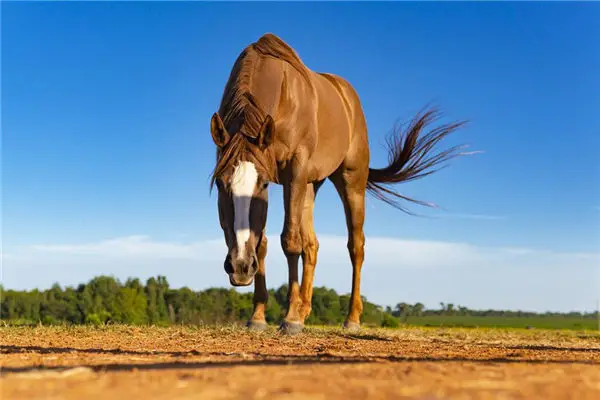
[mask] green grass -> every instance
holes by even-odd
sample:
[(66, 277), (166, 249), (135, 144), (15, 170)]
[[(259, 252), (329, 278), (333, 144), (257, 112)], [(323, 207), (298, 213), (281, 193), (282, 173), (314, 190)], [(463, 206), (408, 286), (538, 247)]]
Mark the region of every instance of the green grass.
[(485, 327), (508, 328), (524, 328), (553, 329), (588, 330), (593, 330), (598, 329), (597, 319), (591, 318), (566, 317), (554, 316), (524, 317), (473, 316), (413, 316), (402, 322), (407, 325), (419, 326), (450, 327)]
[[(505, 328), (526, 329), (530, 328), (552, 330), (598, 331), (598, 321), (594, 318), (589, 318), (561, 316), (533, 316), (524, 317), (508, 316), (504, 317), (498, 316), (466, 316), (456, 315), (452, 316), (436, 315), (430, 315), (426, 316), (411, 316), (404, 320), (396, 319), (399, 323), (399, 327), (436, 327), (477, 328)], [(16, 319), (12, 320), (0, 320), (0, 326), (8, 326), (71, 325), (64, 322), (49, 323), (48, 321), (32, 321), (24, 319)], [(334, 328), (338, 325), (307, 324), (307, 326), (327, 328)], [(363, 327), (379, 328), (379, 324), (362, 323)], [(387, 326), (391, 329), (397, 329), (392, 326)], [(243, 325), (244, 320), (237, 323)]]

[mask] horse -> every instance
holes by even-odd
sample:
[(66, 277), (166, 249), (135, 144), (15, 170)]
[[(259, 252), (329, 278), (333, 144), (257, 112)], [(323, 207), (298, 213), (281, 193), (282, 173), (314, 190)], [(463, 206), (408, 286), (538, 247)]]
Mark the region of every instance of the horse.
[[(432, 205), (403, 195), (390, 188), (391, 184), (409, 181), (431, 174), (436, 166), (458, 155), (459, 145), (430, 156), (433, 147), (443, 138), (463, 125), (465, 121), (445, 124), (423, 134), (424, 128), (441, 116), (434, 107), (418, 113), (404, 132), (395, 130), (388, 139), (389, 164), (383, 168), (370, 168), (370, 153), (366, 120), (358, 94), (348, 81), (336, 74), (313, 71), (306, 66), (293, 48), (275, 34), (266, 33), (243, 49), (234, 63), (224, 89), (218, 111), (212, 115), (210, 123), (211, 136), (216, 147), (216, 160), (210, 183), (211, 190), (216, 184), (218, 191), (218, 216), (227, 247), (224, 268), (232, 287), (249, 286), (254, 280), (253, 312), (246, 325), (250, 330), (266, 329), (265, 308), (268, 300), (265, 263), (267, 240), (265, 232), (268, 204), (268, 188), (270, 183), (283, 186), (285, 217), (279, 243), (287, 260), (289, 277), (286, 314), (279, 327), (284, 333), (297, 334), (303, 330), (306, 318), (310, 315), (314, 275), (319, 247), (313, 224), (314, 201), (320, 188), (327, 179), (333, 184), (343, 203), (348, 235), (347, 246), (352, 266), (352, 281), (350, 302), (343, 328), (353, 332), (359, 330), (363, 306), (360, 291), (361, 271), (364, 259), (365, 236), (363, 230), (365, 218), (365, 199), (367, 192), (397, 208), (409, 212), (399, 203), (405, 200), (425, 205)], [(298, 278), (298, 265), (301, 256), (303, 267), (301, 284)]]

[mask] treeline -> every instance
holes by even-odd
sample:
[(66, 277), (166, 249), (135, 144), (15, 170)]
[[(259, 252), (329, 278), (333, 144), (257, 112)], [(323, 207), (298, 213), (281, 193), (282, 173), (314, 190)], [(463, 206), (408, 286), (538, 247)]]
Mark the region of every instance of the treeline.
[(461, 316), (484, 317), (521, 317), (525, 318), (544, 317), (592, 318), (597, 318), (597, 312), (580, 312), (574, 311), (566, 313), (554, 312), (549, 311), (542, 313), (528, 311), (498, 310), (489, 309), (485, 310), (476, 310), (461, 306), (456, 306), (452, 303), (440, 303), (440, 309), (426, 309), (422, 303), (416, 303), (412, 305), (408, 303), (398, 303), (394, 308), (390, 307), (386, 307), (386, 312), (405, 321), (410, 317), (437, 316)]
[[(233, 289), (213, 288), (201, 291), (194, 291), (186, 287), (175, 289), (170, 287), (166, 278), (162, 276), (149, 278), (144, 285), (139, 279), (131, 278), (123, 283), (111, 276), (97, 276), (87, 283), (64, 288), (55, 283), (50, 289), (25, 291), (5, 290), (0, 284), (0, 318), (8, 323), (29, 324), (53, 324), (57, 323), (92, 324), (114, 323), (167, 325), (172, 324), (212, 324), (236, 322), (246, 322), (253, 310), (252, 293), (240, 293)], [(598, 313), (538, 313), (518, 311), (486, 310), (471, 310), (465, 307), (441, 303), (439, 309), (426, 309), (422, 303), (411, 304), (399, 303), (394, 307), (382, 307), (369, 302), (363, 297), (364, 307), (362, 321), (364, 325), (393, 327), (403, 323), (415, 322), (419, 317), (442, 316), (505, 317), (564, 317), (595, 318)], [(343, 321), (349, 308), (349, 295), (340, 295), (333, 290), (323, 287), (316, 287), (313, 292), (312, 312), (306, 323), (312, 325), (340, 325)], [(269, 291), (269, 300), (266, 315), (267, 321), (272, 324), (280, 322), (286, 309), (287, 284)]]
[[(79, 324), (88, 323), (95, 324), (112, 323), (165, 325), (174, 324), (212, 324), (247, 321), (253, 310), (252, 293), (239, 293), (233, 289), (213, 288), (202, 291), (194, 291), (186, 287), (175, 289), (171, 288), (166, 278), (162, 276), (149, 278), (144, 285), (138, 278), (130, 278), (124, 283), (110, 276), (99, 276), (76, 287), (65, 287), (55, 284), (48, 290), (17, 291), (1, 289), (0, 318), (11, 323), (29, 324), (40, 323), (45, 324), (66, 323)], [(348, 310), (349, 295), (339, 295), (333, 290), (317, 286), (313, 291), (312, 312), (306, 323), (318, 325), (341, 324)], [(268, 323), (278, 323), (283, 318), (287, 295), (287, 284), (270, 291), (266, 318)], [(363, 320), (366, 325), (395, 326), (399, 323), (380, 307), (369, 302), (363, 297), (364, 306)]]

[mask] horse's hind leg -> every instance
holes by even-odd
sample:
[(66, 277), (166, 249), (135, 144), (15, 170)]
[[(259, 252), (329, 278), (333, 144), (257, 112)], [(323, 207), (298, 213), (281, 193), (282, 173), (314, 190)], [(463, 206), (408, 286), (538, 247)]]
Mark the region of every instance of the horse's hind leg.
[(255, 276), (254, 291), (253, 301), (254, 305), (254, 310), (252, 315), (247, 323), (248, 328), (255, 330), (264, 330), (267, 326), (265, 315), (265, 310), (268, 299), (268, 293), (266, 285), (265, 260), (267, 252), (267, 239), (264, 231), (258, 247), (257, 255), (258, 261), (258, 270)]
[(361, 271), (364, 259), (364, 247), (365, 239), (363, 229), (365, 214), (365, 204), (366, 182), (368, 174), (365, 174), (364, 168), (349, 168), (344, 165), (329, 178), (333, 183), (340, 196), (344, 206), (348, 233), (348, 240), (347, 245), (353, 269), (352, 280), (352, 288), (350, 302), (349, 312), (345, 321), (344, 327), (350, 330), (358, 330), (360, 327), (360, 317), (362, 313), (363, 307), (360, 290)]

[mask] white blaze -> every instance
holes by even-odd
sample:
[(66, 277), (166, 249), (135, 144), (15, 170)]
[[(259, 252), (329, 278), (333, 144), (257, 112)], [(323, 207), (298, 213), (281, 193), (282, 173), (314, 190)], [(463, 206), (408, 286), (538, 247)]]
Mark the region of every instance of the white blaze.
[(231, 182), (231, 186), (233, 198), (234, 212), (234, 228), (238, 249), (238, 257), (245, 257), (246, 243), (250, 236), (250, 222), (249, 217), (251, 201), (257, 181), (258, 175), (254, 164), (250, 162), (245, 161), (240, 163), (235, 167)]

